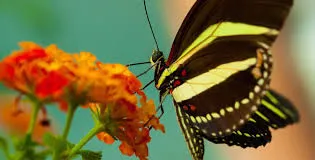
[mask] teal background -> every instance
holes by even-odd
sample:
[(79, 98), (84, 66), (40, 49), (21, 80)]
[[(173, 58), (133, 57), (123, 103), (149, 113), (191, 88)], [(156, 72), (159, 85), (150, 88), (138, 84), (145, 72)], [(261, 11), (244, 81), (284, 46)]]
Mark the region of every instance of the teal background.
[[(49, 0), (0, 0), (0, 60), (13, 50), (18, 49), (18, 42), (25, 41), (32, 41), (44, 46), (55, 44), (62, 49), (71, 53), (82, 51), (89, 51), (96, 55), (99, 60), (110, 63), (120, 63), (124, 64), (148, 61), (155, 46), (145, 15), (142, 0)], [(314, 98), (315, 90), (314, 86), (315, 78), (315, 51), (314, 47), (315, 41), (315, 0), (295, 0), (295, 4), (284, 28), (274, 46), (275, 69), (273, 73), (272, 86), (289, 97), (295, 103), (302, 116), (301, 121), (298, 125), (291, 126), (273, 133), (272, 143), (256, 150), (252, 149), (242, 150), (236, 147), (230, 147), (206, 142), (205, 160), (227, 159), (240, 160), (264, 159), (289, 160), (296, 160), (296, 157), (309, 157), (301, 160), (313, 160), (315, 155), (315, 127), (314, 123), (315, 111)], [(165, 125), (167, 133), (152, 132), (152, 139), (149, 145), (149, 160), (188, 160), (192, 159), (178, 124), (170, 96), (164, 103), (165, 114), (161, 120)], [(188, 5), (184, 3), (194, 0), (181, 0), (178, 4), (174, 3), (175, 7), (167, 7), (176, 0), (147, 0), (149, 14), (160, 48), (167, 56), (176, 31), (176, 23), (181, 21), (178, 9)], [(71, 142), (76, 143), (91, 129), (93, 124), (90, 114), (87, 110), (81, 109), (76, 113), (69, 137)], [(119, 141), (112, 145), (106, 145), (95, 138), (84, 148), (103, 152), (103, 160), (138, 159), (135, 157), (128, 157), (121, 154), (118, 148)], [(65, 118), (65, 114), (59, 111), (58, 107), (48, 106), (49, 114), (57, 128), (57, 131), (61, 132)], [(158, 93), (153, 85), (146, 89), (146, 93), (158, 104)], [(140, 78), (143, 84), (153, 79), (153, 70)], [(145, 70), (149, 65), (131, 67), (133, 73), (138, 74)], [(0, 160), (5, 159), (0, 151)], [(4, 91), (4, 87), (0, 85), (0, 92)]]
[[(57, 0), (52, 1), (34, 0), (22, 1), (24, 0), (0, 0), (0, 57), (1, 59), (13, 50), (18, 49), (17, 43), (23, 41), (32, 41), (44, 46), (54, 43), (59, 47), (67, 52), (89, 51), (96, 55), (99, 60), (110, 63), (120, 63), (124, 64), (148, 61), (149, 58), (155, 45), (145, 17), (142, 0)], [(152, 140), (149, 145), (149, 159), (156, 160), (187, 160), (191, 159), (187, 146), (179, 127), (170, 97), (164, 102), (165, 113), (161, 121), (165, 124), (166, 130), (165, 134), (158, 132), (152, 132)], [(162, 18), (163, 8), (160, 1), (155, 0), (147, 3), (151, 20), (158, 40), (160, 49), (165, 53), (169, 52), (173, 37), (168, 35), (165, 22)], [(80, 109), (76, 114), (74, 119), (72, 128), (69, 135), (71, 142), (78, 142), (92, 127), (93, 123), (90, 114), (88, 110)], [(86, 149), (97, 150), (103, 151), (103, 159), (113, 160), (120, 159), (138, 159), (134, 157), (128, 157), (121, 154), (118, 148), (119, 142), (117, 142), (113, 145), (108, 145), (101, 142), (95, 138), (87, 144)], [(48, 106), (49, 114), (56, 124), (61, 133), (65, 119), (65, 114), (60, 112), (55, 106)], [(222, 153), (220, 156), (218, 149), (207, 144), (205, 159), (224, 159)], [(158, 105), (158, 93), (152, 84), (146, 91), (149, 97), (155, 100)], [(141, 77), (143, 84), (153, 79), (153, 71)], [(141, 72), (146, 69), (148, 65), (138, 66), (130, 68), (136, 74)], [(0, 151), (0, 159), (4, 159), (2, 154)]]

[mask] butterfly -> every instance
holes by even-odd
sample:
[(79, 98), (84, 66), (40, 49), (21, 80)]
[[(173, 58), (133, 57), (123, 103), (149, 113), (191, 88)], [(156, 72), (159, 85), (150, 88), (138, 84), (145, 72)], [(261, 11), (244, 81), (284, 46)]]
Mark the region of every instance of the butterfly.
[(263, 146), (271, 141), (270, 128), (277, 129), (299, 121), (299, 115), (293, 104), (287, 99), (269, 87), (273, 61), (270, 48), (277, 37), (293, 4), (293, 0), (197, 0), (185, 18), (174, 40), (168, 59), (165, 59), (162, 51), (154, 51), (150, 60), (155, 67), (154, 80), (156, 88), (159, 90), (161, 103), (168, 94), (172, 95), (178, 121), (187, 143), (192, 156), (196, 160), (202, 160), (204, 153), (204, 139), (214, 143), (222, 143), (239, 146), (245, 148)]

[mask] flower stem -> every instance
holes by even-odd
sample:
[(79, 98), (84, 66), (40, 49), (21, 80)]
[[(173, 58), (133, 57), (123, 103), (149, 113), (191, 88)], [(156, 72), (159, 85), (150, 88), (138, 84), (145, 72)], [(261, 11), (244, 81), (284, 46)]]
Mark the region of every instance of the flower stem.
[(71, 150), (68, 155), (69, 158), (73, 156), (75, 154), (90, 140), (98, 133), (103, 130), (103, 125), (102, 125), (98, 124), (100, 125), (95, 125), (95, 127), (90, 130), (88, 134), (79, 141), (80, 142), (76, 144)]
[(67, 118), (65, 128), (64, 128), (62, 137), (63, 139), (67, 139), (67, 135), (68, 136), (71, 125), (75, 111), (77, 107), (75, 106), (71, 106), (69, 109), (68, 113), (67, 114)]
[(31, 115), (31, 119), (27, 132), (26, 136), (27, 138), (31, 138), (31, 136), (33, 132), (35, 127), (38, 114), (38, 113), (40, 109), (42, 104), (38, 102), (35, 102), (33, 106), (32, 112)]

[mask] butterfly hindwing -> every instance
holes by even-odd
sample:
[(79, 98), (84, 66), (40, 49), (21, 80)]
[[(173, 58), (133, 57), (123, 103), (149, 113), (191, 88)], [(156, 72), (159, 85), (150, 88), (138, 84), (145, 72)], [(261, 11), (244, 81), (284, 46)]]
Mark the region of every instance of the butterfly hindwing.
[(179, 107), (174, 101), (174, 103), (176, 110), (177, 118), (180, 125), (180, 127), (183, 133), (189, 149), (191, 153), (191, 154), (195, 160), (201, 160), (203, 159), (204, 151), (204, 141), (201, 135), (199, 130), (194, 127), (191, 123), (192, 123), (186, 113), (182, 111), (181, 107)]
[[(267, 50), (258, 44), (246, 41), (227, 41), (222, 47), (221, 42), (217, 44), (220, 48), (221, 56), (216, 56), (220, 54), (214, 47), (213, 52), (199, 52), (201, 57), (186, 63), (181, 67), (185, 69), (187, 75), (182, 77), (183, 83), (175, 88), (172, 93), (174, 99), (189, 117), (195, 127), (199, 128), (207, 137), (214, 137), (228, 135), (233, 131), (238, 129), (249, 119), (251, 114), (256, 111), (265, 91), (267, 90), (270, 80), (270, 75), (272, 66), (271, 57)], [(229, 49), (223, 49), (228, 43)], [(196, 74), (196, 76), (190, 76), (192, 75)]]
[(290, 124), (291, 124), (295, 123), (299, 121), (299, 115), (297, 111), (291, 102), (287, 99), (278, 93), (272, 90), (268, 90), (270, 91), (267, 91), (258, 110), (253, 114), (252, 118), (255, 120), (265, 124), (275, 129), (282, 128)]
[(272, 90), (268, 90), (263, 98), (261, 104), (258, 109), (251, 117), (248, 122), (242, 126), (239, 130), (235, 131), (231, 134), (226, 136), (214, 138), (210, 137), (206, 137), (209, 141), (220, 144), (223, 143), (230, 145), (235, 145), (240, 146), (244, 148), (248, 147), (252, 147), (256, 148), (262, 145), (264, 146), (271, 141), (271, 134), (268, 127), (272, 127), (274, 129), (282, 128), (290, 124), (295, 123), (299, 121), (299, 116), (297, 111), (293, 105), (289, 100), (282, 96), (278, 93)]
[(213, 137), (208, 138), (208, 140), (214, 143), (221, 144), (226, 144), (230, 146), (235, 145), (240, 146), (244, 148), (248, 147), (252, 147), (256, 148), (260, 146), (264, 146), (271, 141), (271, 134), (269, 129), (268, 126), (264, 125), (265, 124), (260, 124), (253, 120), (250, 120), (239, 129), (240, 130), (234, 131), (229, 135), (223, 137), (211, 138)]

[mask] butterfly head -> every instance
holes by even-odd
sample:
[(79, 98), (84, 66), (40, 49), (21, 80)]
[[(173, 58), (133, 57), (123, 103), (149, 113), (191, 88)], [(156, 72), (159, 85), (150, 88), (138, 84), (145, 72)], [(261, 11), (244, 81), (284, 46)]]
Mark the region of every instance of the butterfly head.
[(155, 72), (154, 76), (155, 84), (155, 85), (158, 90), (162, 90), (168, 88), (166, 87), (161, 87), (162, 83), (163, 82), (159, 82), (162, 74), (167, 67), (165, 64), (165, 60), (164, 57), (163, 52), (162, 52), (158, 50), (153, 50), (152, 57), (151, 55), (150, 61), (153, 66), (154, 64)]
[(152, 57), (151, 55), (150, 61), (152, 65), (157, 63), (158, 62), (163, 61), (164, 63), (164, 57), (163, 52), (162, 52), (158, 50), (153, 50)]

